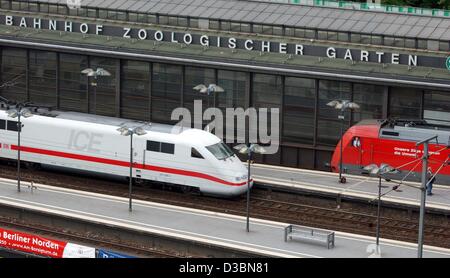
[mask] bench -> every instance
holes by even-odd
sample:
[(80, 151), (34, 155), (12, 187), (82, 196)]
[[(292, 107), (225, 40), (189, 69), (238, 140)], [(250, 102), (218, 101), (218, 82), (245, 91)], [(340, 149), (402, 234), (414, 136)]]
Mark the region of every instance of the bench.
[(290, 239), (304, 240), (316, 242), (323, 243), (327, 245), (328, 249), (334, 248), (335, 233), (331, 231), (321, 229), (317, 229), (304, 226), (296, 225), (290, 225), (284, 228), (284, 238), (286, 243)]

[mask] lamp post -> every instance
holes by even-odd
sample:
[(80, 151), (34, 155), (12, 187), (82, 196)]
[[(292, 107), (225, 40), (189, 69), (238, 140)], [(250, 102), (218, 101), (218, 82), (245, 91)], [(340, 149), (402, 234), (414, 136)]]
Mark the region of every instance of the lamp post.
[(342, 176), (342, 167), (343, 159), (342, 161), (343, 153), (343, 144), (342, 140), (343, 134), (343, 128), (345, 116), (344, 117), (345, 110), (349, 109), (351, 110), (355, 110), (360, 108), (361, 107), (357, 104), (348, 100), (334, 100), (328, 103), (326, 105), (334, 108), (340, 111), (338, 118), (341, 122), (340, 135), (340, 151), (339, 172), (339, 181), (340, 183), (344, 183), (346, 182), (346, 178)]
[(203, 84), (196, 85), (198, 86), (193, 87), (193, 89), (198, 91), (203, 94), (207, 94), (208, 98), (208, 108), (209, 106), (209, 96), (212, 92), (213, 94), (213, 108), (215, 108), (216, 104), (216, 92), (224, 92), (224, 89), (221, 87), (215, 84), (210, 84), (207, 86)]
[(382, 176), (388, 173), (397, 173), (398, 171), (394, 168), (388, 164), (382, 163), (378, 166), (375, 164), (371, 164), (363, 168), (364, 170), (369, 171), (369, 173), (378, 177), (379, 178), (378, 191), (378, 198), (377, 219), (376, 236), (377, 254), (380, 255), (379, 239), (380, 235), (380, 221), (381, 199), (381, 189), (382, 187), (381, 182)]
[(111, 73), (108, 71), (100, 67), (95, 70), (91, 68), (87, 68), (81, 71), (82, 74), (85, 74), (88, 78), (90, 77), (94, 77), (94, 81), (90, 84), (94, 87), (94, 114), (96, 114), (96, 98), (97, 78), (100, 76), (111, 76)]
[(246, 231), (249, 232), (249, 214), (250, 206), (249, 208), (250, 194), (250, 175), (251, 171), (250, 169), (251, 165), (252, 153), (255, 153), (264, 154), (266, 151), (263, 147), (257, 144), (250, 144), (250, 147), (245, 144), (240, 144), (236, 146), (233, 148), (237, 150), (242, 154), (247, 154), (248, 158), (248, 165), (247, 186), (247, 205), (246, 212), (247, 218), (246, 227)]
[(131, 213), (132, 209), (132, 185), (133, 179), (132, 175), (133, 161), (133, 135), (137, 135), (140, 136), (146, 134), (146, 131), (141, 127), (134, 127), (132, 128), (124, 126), (117, 129), (117, 131), (119, 131), (121, 135), (126, 136), (130, 136), (130, 159), (129, 180), (129, 210)]
[(17, 155), (17, 189), (19, 193), (20, 191), (20, 184), (21, 180), (20, 171), (20, 149), (21, 151), (20, 140), (21, 130), (23, 126), (21, 122), (21, 117), (27, 118), (32, 116), (31, 112), (27, 109), (23, 107), (25, 105), (21, 104), (19, 104), (13, 109), (7, 110), (7, 113), (9, 117), (14, 118), (18, 118), (17, 127), (18, 134)]

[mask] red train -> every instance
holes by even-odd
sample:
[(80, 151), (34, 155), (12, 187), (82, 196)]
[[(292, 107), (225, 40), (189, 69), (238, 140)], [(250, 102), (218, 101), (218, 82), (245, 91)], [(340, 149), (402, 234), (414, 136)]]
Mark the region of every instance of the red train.
[[(429, 166), (434, 174), (437, 170), (436, 183), (443, 184), (450, 184), (449, 148), (450, 142), (450, 127), (436, 125), (430, 124), (423, 120), (363, 120), (347, 130), (342, 139), (343, 145), (343, 150), (342, 165), (343, 173), (360, 174), (369, 174), (363, 168), (370, 164), (375, 164), (386, 163), (399, 170), (399, 173), (390, 176), (390, 178), (410, 180), (411, 181), (420, 181), (422, 168), (421, 158), (423, 153), (423, 145), (416, 147), (416, 142), (426, 139), (437, 134), (437, 140), (430, 142), (429, 149)], [(332, 172), (339, 172), (340, 147), (341, 141), (337, 145), (332, 157), (331, 168)]]

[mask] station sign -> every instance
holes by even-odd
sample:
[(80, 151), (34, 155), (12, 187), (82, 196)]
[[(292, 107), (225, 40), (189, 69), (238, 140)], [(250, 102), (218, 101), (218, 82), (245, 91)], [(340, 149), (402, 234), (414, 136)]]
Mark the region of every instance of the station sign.
[(145, 41), (166, 42), (189, 45), (200, 45), (206, 47), (216, 47), (232, 49), (240, 49), (250, 51), (255, 51), (273, 53), (288, 54), (298, 56), (311, 56), (324, 57), (332, 59), (342, 59), (352, 61), (367, 62), (383, 64), (399, 64), (414, 67), (418, 66), (440, 68), (444, 68), (445, 63), (449, 67), (447, 58), (440, 56), (425, 56), (396, 52), (387, 52), (380, 48), (377, 50), (372, 50), (348, 48), (321, 45), (307, 44), (277, 41), (272, 41), (261, 39), (235, 37), (196, 33), (170, 31), (144, 28), (133, 28), (137, 25), (123, 26), (96, 24), (78, 21), (72, 21), (42, 18), (36, 17), (26, 17), (0, 14), (0, 24), (10, 26), (74, 33), (79, 33), (89, 35), (98, 35)]
[(448, 56), (446, 60), (446, 66), (449, 71), (450, 71), (450, 56)]
[(0, 228), (0, 247), (38, 255), (40, 256), (56, 258), (62, 258), (63, 256), (64, 250), (67, 244), (66, 242), (50, 239), (39, 236), (16, 231), (4, 229)]
[(104, 259), (113, 258), (134, 258), (134, 257), (120, 253), (114, 252), (107, 250), (97, 249), (97, 258), (106, 258)]

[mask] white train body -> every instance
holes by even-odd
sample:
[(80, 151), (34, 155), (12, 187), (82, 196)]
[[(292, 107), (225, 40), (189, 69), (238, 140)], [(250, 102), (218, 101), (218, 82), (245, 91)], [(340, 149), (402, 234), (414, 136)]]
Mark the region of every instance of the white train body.
[[(141, 122), (129, 120), (78, 113), (54, 111), (55, 116), (34, 115), (28, 118), (20, 118), (23, 125), (21, 136), (21, 160), (30, 162), (127, 177), (129, 176), (130, 156), (130, 136), (123, 136), (116, 130), (121, 126), (143, 126), (147, 133), (140, 136), (133, 136), (133, 177), (138, 179), (156, 181), (198, 188), (202, 193), (221, 196), (235, 196), (247, 191), (247, 169), (235, 155), (223, 143), (219, 138), (212, 134), (198, 129), (181, 128), (174, 126), (157, 124), (145, 125)], [(5, 111), (0, 110), (0, 157), (12, 159), (17, 159), (17, 131), (14, 130), (18, 120), (8, 117)]]

